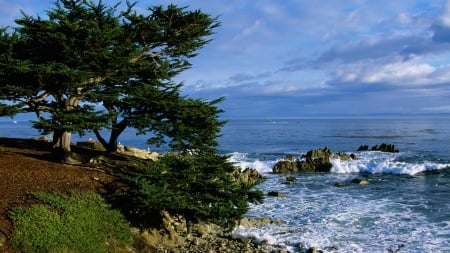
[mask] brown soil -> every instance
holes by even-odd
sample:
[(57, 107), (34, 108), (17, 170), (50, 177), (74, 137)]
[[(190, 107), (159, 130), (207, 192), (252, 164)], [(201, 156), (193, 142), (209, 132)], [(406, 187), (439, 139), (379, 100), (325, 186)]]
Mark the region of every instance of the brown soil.
[[(38, 191), (56, 191), (65, 192), (76, 189), (79, 190), (89, 190), (104, 193), (117, 180), (112, 176), (88, 167), (67, 165), (51, 161), (49, 151), (51, 147), (50, 143), (44, 141), (6, 138), (0, 138), (0, 232), (3, 232), (8, 239), (11, 234), (12, 224), (7, 215), (8, 211), (12, 208), (29, 204), (31, 200), (30, 193)], [(12, 250), (4, 247), (0, 247), (0, 252), (16, 252)]]
[[(40, 191), (49, 192), (53, 191), (66, 192), (73, 190), (82, 190), (95, 191), (102, 194), (111, 194), (124, 191), (128, 188), (110, 173), (114, 172), (106, 168), (96, 168), (84, 166), (77, 166), (64, 164), (52, 161), (50, 155), (51, 143), (45, 141), (25, 139), (0, 138), (0, 253), (20, 253), (8, 247), (8, 241), (2, 247), (1, 234), (5, 234), (8, 240), (11, 236), (12, 224), (8, 216), (8, 211), (15, 207), (27, 206), (35, 202), (29, 194), (33, 192)], [(145, 250), (139, 252), (260, 252), (284, 252), (275, 250), (268, 250), (265, 246), (256, 245), (249, 241), (241, 241), (232, 239), (228, 236), (222, 236), (212, 232), (207, 237), (198, 236), (185, 237), (186, 243), (173, 250), (161, 247), (157, 249)], [(101, 151), (82, 149), (76, 146), (72, 148), (78, 153), (93, 157), (102, 153)], [(122, 155), (108, 156), (113, 159), (114, 163), (132, 167)], [(102, 169), (109, 172), (104, 173)]]

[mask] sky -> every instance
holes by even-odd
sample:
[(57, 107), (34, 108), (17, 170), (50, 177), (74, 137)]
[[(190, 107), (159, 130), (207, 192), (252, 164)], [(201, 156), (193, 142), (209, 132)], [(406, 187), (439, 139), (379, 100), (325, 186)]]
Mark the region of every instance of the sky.
[[(295, 0), (218, 0), (211, 1), (197, 0), (188, 1), (184, 0), (141, 0), (136, 7), (138, 11), (145, 13), (148, 6), (173, 4), (203, 11), (219, 19), (221, 25), (210, 38), (211, 42), (198, 51), (198, 56), (191, 60), (192, 68), (176, 77), (176, 82), (184, 82), (183, 93), (188, 96), (207, 99), (213, 99), (223, 96), (227, 99), (218, 106), (224, 110), (223, 116), (227, 118), (289, 118), (388, 115), (433, 115), (450, 113), (450, 0), (404, 0), (400, 1), (384, 0), (325, 0), (317, 1)], [(14, 18), (20, 17), (20, 9), (29, 15), (45, 17), (44, 11), (52, 7), (53, 0), (0, 0), (0, 26), (13, 25)], [(119, 0), (103, 0), (107, 4), (118, 4)]]

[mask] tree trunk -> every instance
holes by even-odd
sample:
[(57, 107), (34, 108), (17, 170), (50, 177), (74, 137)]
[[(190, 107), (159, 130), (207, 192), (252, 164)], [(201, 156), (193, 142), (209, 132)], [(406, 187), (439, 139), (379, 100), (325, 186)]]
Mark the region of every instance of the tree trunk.
[(53, 149), (56, 150), (61, 150), (65, 152), (70, 152), (71, 150), (71, 133), (67, 131), (59, 130), (55, 130), (53, 133)]
[(70, 145), (71, 137), (71, 133), (67, 131), (61, 130), (54, 130), (53, 135), (52, 157), (56, 161), (66, 163), (75, 163), (71, 156), (71, 149)]
[(118, 147), (118, 139), (119, 137), (127, 127), (128, 121), (125, 119), (120, 122), (115, 124), (114, 124), (110, 133), (109, 141), (107, 143), (106, 141), (100, 134), (98, 130), (94, 130), (94, 134), (95, 134), (98, 140), (108, 152), (116, 152)]

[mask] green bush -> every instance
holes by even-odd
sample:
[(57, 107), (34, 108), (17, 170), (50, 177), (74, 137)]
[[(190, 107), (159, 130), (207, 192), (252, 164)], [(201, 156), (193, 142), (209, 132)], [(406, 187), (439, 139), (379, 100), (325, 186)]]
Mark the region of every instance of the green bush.
[[(138, 219), (137, 223), (143, 225), (157, 225), (160, 221), (155, 219), (162, 209), (173, 215), (182, 215), (190, 222), (204, 221), (213, 222), (225, 226), (231, 226), (247, 212), (249, 202), (260, 200), (260, 195), (251, 190), (249, 186), (245, 186), (234, 179), (231, 174), (234, 168), (232, 164), (227, 161), (227, 157), (215, 154), (197, 156), (168, 154), (162, 157), (157, 161), (142, 166), (141, 170), (120, 176), (131, 187), (124, 199), (129, 205), (129, 213), (136, 215), (133, 219)], [(154, 220), (155, 224), (144, 224), (144, 221)]]
[(116, 245), (122, 245), (131, 244), (131, 234), (129, 226), (119, 211), (110, 209), (101, 196), (92, 192), (74, 192), (70, 194), (37, 192), (32, 195), (43, 203), (41, 204), (36, 204), (26, 208), (15, 208), (8, 213), (13, 222), (13, 229), (12, 233), (11, 246), (25, 253), (54, 252), (75, 252), (98, 253), (107, 252)]

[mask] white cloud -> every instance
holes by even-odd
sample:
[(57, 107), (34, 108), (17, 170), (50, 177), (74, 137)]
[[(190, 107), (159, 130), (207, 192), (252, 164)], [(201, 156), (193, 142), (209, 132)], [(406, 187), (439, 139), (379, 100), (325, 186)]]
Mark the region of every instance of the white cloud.
[(373, 69), (363, 74), (360, 78), (361, 81), (369, 83), (383, 83), (403, 86), (416, 85), (421, 85), (430, 83), (429, 76), (431, 74), (437, 69), (427, 64), (421, 63), (422, 64), (417, 64), (410, 62), (395, 62), (384, 65), (378, 66), (373, 66)]
[(257, 32), (261, 25), (261, 20), (254, 20), (254, 22), (249, 26), (242, 29), (237, 35), (232, 38), (233, 41), (236, 41), (249, 36)]
[(449, 27), (450, 27), (450, 0), (447, 0), (444, 6), (444, 9), (442, 15), (440, 17), (441, 24), (446, 26)]

